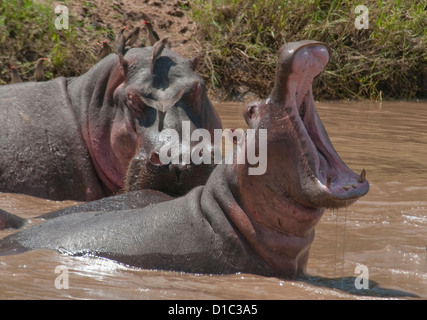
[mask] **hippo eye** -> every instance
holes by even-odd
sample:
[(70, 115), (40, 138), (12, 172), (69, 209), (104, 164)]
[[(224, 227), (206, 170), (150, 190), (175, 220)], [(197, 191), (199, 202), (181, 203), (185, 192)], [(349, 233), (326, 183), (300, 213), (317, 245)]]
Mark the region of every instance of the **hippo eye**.
[(250, 106), (248, 109), (248, 115), (251, 119), (253, 115), (254, 115), (255, 111), (255, 106)]
[(143, 115), (142, 114), (142, 113), (146, 106), (145, 105), (141, 98), (138, 94), (128, 93), (127, 95), (128, 99), (127, 103), (133, 115), (138, 118)]
[(148, 105), (144, 100), (151, 100), (130, 92), (128, 94), (128, 105), (132, 115), (136, 118), (136, 120), (140, 126), (147, 127), (151, 126), (155, 122), (156, 116), (156, 110)]
[(245, 110), (245, 114), (248, 119), (252, 119), (256, 114), (256, 110), (257, 104), (248, 104), (250, 105), (246, 106)]

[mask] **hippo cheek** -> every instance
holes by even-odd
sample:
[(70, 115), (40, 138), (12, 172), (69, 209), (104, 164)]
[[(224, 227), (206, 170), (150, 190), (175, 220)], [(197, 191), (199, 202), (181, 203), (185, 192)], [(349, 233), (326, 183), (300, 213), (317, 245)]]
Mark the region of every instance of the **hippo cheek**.
[[(365, 178), (363, 171), (361, 177), (347, 167), (335, 150), (316, 110), (312, 93), (312, 81), (323, 71), (329, 59), (329, 53), (326, 47), (319, 43), (304, 43), (301, 47), (287, 51), (282, 48), (282, 67), (278, 66), (278, 71), (283, 73), (276, 76), (275, 87), (268, 103), (274, 116), (270, 116), (266, 126), (269, 131), (269, 143), (278, 144), (275, 148), (269, 146), (269, 150), (274, 150), (269, 155), (269, 166), (274, 167), (270, 162), (277, 158), (285, 169), (282, 174), (280, 185), (295, 201), (309, 208), (342, 207), (348, 205), (368, 192), (369, 184)], [(283, 59), (286, 55), (291, 53), (291, 58)]]
[(127, 108), (125, 108), (123, 113), (117, 113), (113, 122), (111, 131), (110, 140), (114, 157), (115, 166), (122, 177), (124, 177), (126, 172), (133, 157), (135, 156), (139, 143), (143, 140), (144, 136), (141, 132), (137, 133), (132, 123), (132, 118)]

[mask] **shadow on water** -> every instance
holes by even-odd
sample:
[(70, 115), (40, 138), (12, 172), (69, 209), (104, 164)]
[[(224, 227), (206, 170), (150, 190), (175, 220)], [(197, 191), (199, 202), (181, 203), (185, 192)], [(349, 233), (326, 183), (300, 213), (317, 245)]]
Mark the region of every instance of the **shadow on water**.
[(299, 280), (308, 284), (326, 288), (331, 289), (338, 290), (352, 295), (369, 297), (388, 298), (420, 298), (420, 296), (416, 294), (409, 292), (401, 290), (395, 289), (390, 289), (382, 287), (376, 282), (371, 280), (368, 281), (368, 288), (362, 288), (358, 289), (355, 284), (359, 282), (360, 278), (351, 276), (336, 278), (327, 278), (316, 276), (305, 276)]

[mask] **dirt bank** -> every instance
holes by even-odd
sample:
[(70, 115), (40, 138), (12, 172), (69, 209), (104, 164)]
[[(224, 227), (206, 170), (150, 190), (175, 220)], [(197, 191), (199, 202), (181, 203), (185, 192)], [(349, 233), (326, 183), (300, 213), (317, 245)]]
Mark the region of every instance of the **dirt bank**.
[[(127, 26), (126, 33), (127, 37), (135, 27), (140, 27), (139, 40), (132, 46), (149, 46), (150, 42), (147, 33), (147, 27), (143, 24), (143, 20), (149, 20), (160, 37), (169, 37), (168, 44), (170, 48), (188, 58), (192, 57), (198, 54), (200, 47), (195, 39), (196, 26), (191, 17), (191, 7), (187, 1), (177, 0), (146, 0), (140, 1), (128, 0), (90, 1), (78, 0), (70, 1), (34, 0), (12, 0), (0, 4), (0, 21), (6, 22), (0, 25), (0, 85), (11, 83), (11, 65), (16, 68), (24, 81), (34, 81), (34, 69), (37, 59), (47, 57), (48, 61), (44, 63), (46, 81), (61, 76), (77, 76), (82, 74), (92, 67), (99, 59), (98, 54), (100, 50), (98, 43), (106, 40), (113, 48), (115, 38), (121, 27)], [(57, 30), (54, 24), (57, 17), (54, 10), (59, 5), (67, 5), (69, 15), (69, 30)]]
[(76, 19), (82, 22), (88, 22), (97, 27), (103, 27), (113, 32), (105, 35), (106, 40), (114, 41), (113, 36), (122, 26), (127, 26), (126, 34), (128, 34), (136, 27), (141, 27), (140, 37), (135, 46), (150, 45), (147, 33), (147, 27), (141, 22), (144, 20), (149, 20), (160, 37), (169, 37), (169, 46), (175, 51), (185, 56), (190, 57), (198, 51), (195, 39), (196, 27), (189, 14), (191, 8), (188, 1), (174, 0), (145, 0), (141, 1), (127, 0), (123, 0), (103, 1), (99, 0), (91, 1), (89, 7), (87, 1), (79, 0), (72, 2), (70, 9), (70, 14)]

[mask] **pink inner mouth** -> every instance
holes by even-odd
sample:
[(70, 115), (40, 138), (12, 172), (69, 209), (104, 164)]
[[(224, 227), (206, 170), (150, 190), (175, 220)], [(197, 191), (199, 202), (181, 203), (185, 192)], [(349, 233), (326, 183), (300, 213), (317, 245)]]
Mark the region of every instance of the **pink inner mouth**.
[(305, 172), (301, 180), (302, 184), (311, 186), (303, 188), (311, 194), (300, 197), (294, 197), (302, 199), (303, 204), (312, 207), (339, 207), (347, 205), (366, 193), (369, 189), (369, 184), (366, 180), (364, 170), (360, 176), (347, 167), (336, 152), (316, 111), (312, 91), (312, 82), (325, 68), (329, 59), (329, 53), (326, 47), (320, 44), (301, 47), (294, 55), (292, 63), (292, 71), (287, 78), (287, 94), (285, 100), (288, 114), (293, 116), (293, 125), (303, 143), (302, 150), (310, 172)]

